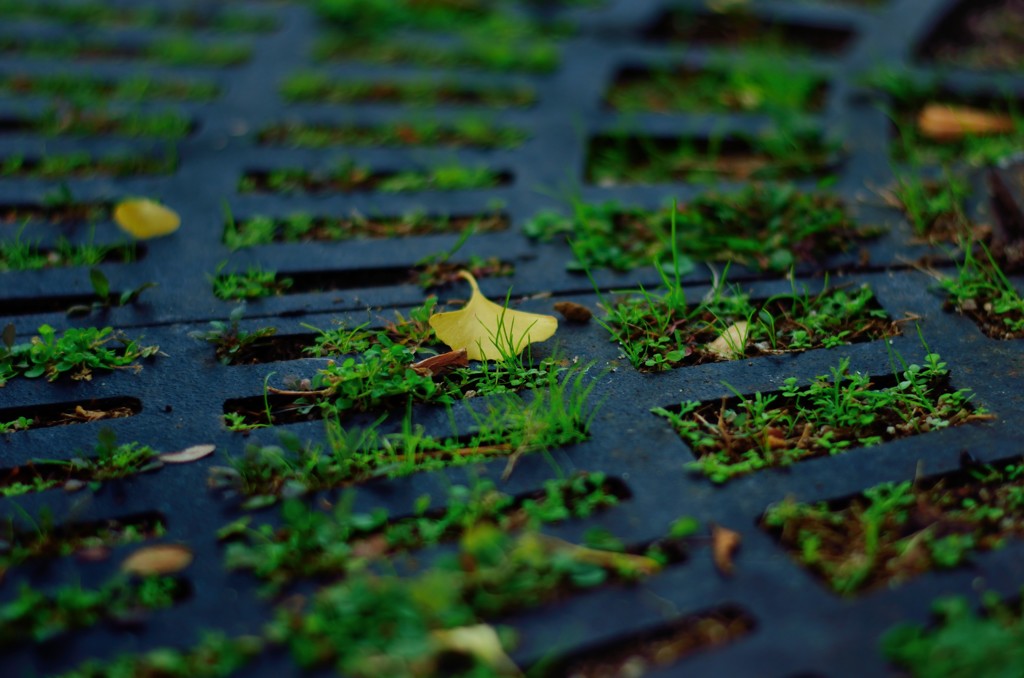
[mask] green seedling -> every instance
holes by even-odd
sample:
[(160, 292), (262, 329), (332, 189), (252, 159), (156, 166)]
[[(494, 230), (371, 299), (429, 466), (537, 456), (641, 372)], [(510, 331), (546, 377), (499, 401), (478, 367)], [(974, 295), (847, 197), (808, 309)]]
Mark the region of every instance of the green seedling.
[[(667, 233), (658, 236), (657, 247), (668, 251), (671, 260), (664, 261), (664, 253), (652, 245), (664, 289), (662, 293), (652, 293), (642, 288), (630, 297), (608, 302), (594, 286), (608, 315), (598, 321), (622, 347), (633, 367), (645, 371), (661, 371), (708, 361), (767, 355), (821, 347), (830, 348), (858, 341), (868, 341), (898, 334), (899, 329), (874, 302), (873, 293), (866, 285), (852, 292), (842, 289), (825, 289), (816, 295), (798, 291), (794, 282), (792, 292), (756, 302), (738, 289), (727, 290), (728, 266), (709, 294), (696, 304), (688, 304), (681, 278), (684, 272), (692, 269), (692, 261), (681, 253), (681, 243), (692, 241), (679, 233), (677, 216), (679, 209), (673, 206), (669, 213)], [(601, 225), (610, 227), (584, 244), (571, 240), (578, 261), (588, 261), (590, 252), (598, 252), (602, 236), (610, 235), (621, 222), (610, 219)], [(738, 238), (732, 238), (732, 246), (739, 249)], [(591, 230), (596, 222), (583, 222)], [(764, 246), (751, 238), (751, 245)], [(612, 257), (623, 253), (612, 250)]]
[(876, 303), (870, 287), (826, 289), (815, 295), (794, 291), (757, 302), (738, 290), (724, 294), (724, 276), (716, 289), (697, 304), (687, 305), (685, 291), (666, 278), (669, 289), (659, 295), (645, 291), (609, 305), (607, 316), (598, 321), (621, 347), (633, 366), (642, 371), (661, 371), (713, 361), (730, 360), (840, 346), (855, 342), (876, 340), (900, 334), (900, 329)]
[[(279, 611), (267, 632), (271, 641), (285, 644), (301, 667), (328, 664), (338, 672), (353, 676), (412, 675), (409, 666), (423, 667), (428, 674), (437, 673), (443, 656), (458, 655), (459, 665), (478, 675), (514, 675), (515, 667), (502, 651), (502, 634), (483, 624), (483, 619), (550, 600), (557, 592), (589, 589), (611, 581), (638, 581), (661, 571), (665, 558), (661, 551), (633, 554), (578, 546), (531, 532), (514, 538), (495, 527), (479, 526), (462, 537), (459, 553), (420, 575), (408, 578), (374, 575), (367, 571), (352, 573), (343, 581), (325, 587), (303, 607)], [(456, 631), (487, 639), (488, 652), (486, 660), (480, 653), (468, 653), (450, 641)]]
[(344, 26), (356, 33), (371, 34), (409, 28), (448, 31), (472, 27), (487, 18), (506, 14), (496, 7), (488, 7), (479, 2), (457, 3), (433, 3), (425, 6), (413, 0), (397, 0), (390, 2), (379, 0), (317, 0), (314, 6), (321, 17), (329, 22)]
[[(334, 276), (329, 273), (315, 278), (308, 273), (300, 277), (299, 272), (292, 277), (262, 268), (259, 264), (252, 265), (244, 272), (221, 273), (227, 262), (218, 265), (215, 276), (210, 278), (214, 296), (225, 301), (254, 299), (291, 294), (328, 292), (337, 289), (347, 289), (350, 285), (348, 277), (341, 273)], [(471, 256), (464, 265), (443, 261), (417, 264), (404, 273), (399, 270), (395, 272), (386, 271), (390, 280), (378, 284), (418, 284), (423, 288), (436, 287), (459, 281), (458, 271), (464, 269), (474, 273), (480, 278), (499, 276), (510, 276), (514, 270), (513, 264), (507, 263), (495, 257), (483, 258)]]
[(373, 146), (436, 146), (490, 148), (513, 148), (522, 144), (529, 136), (520, 130), (497, 127), (486, 120), (474, 117), (466, 117), (447, 125), (428, 120), (389, 123), (377, 126), (337, 125), (287, 122), (272, 125), (259, 132), (259, 142), (266, 144), (285, 145), (303, 148), (323, 148), (338, 145)]
[(255, 422), (251, 422), (250, 419), (243, 414), (236, 412), (228, 412), (223, 415), (223, 422), (226, 429), (232, 432), (246, 432), (262, 428), (268, 428), (270, 424)]
[(115, 622), (121, 619), (135, 619), (143, 611), (169, 607), (184, 594), (184, 584), (173, 577), (154, 576), (134, 580), (115, 578), (97, 589), (86, 589), (78, 585), (67, 585), (58, 588), (51, 593), (44, 593), (26, 584), (20, 585), (16, 598), (0, 606), (0, 646), (12, 646), (28, 642), (41, 643), (51, 640), (72, 630), (91, 627), (103, 622)]
[(327, 216), (317, 217), (305, 212), (297, 212), (280, 219), (263, 216), (254, 216), (239, 224), (228, 212), (224, 235), (224, 243), (233, 250), (277, 242), (341, 241), (353, 239), (373, 239), (470, 232), (494, 232), (504, 230), (507, 226), (507, 219), (501, 214), (466, 217), (434, 217), (418, 212), (399, 217), (368, 217), (360, 215), (345, 218)]
[(280, 277), (275, 271), (263, 269), (257, 265), (249, 267), (245, 273), (236, 273), (220, 274), (228, 262), (222, 262), (217, 269), (217, 275), (211, 279), (213, 292), (216, 297), (223, 300), (241, 300), (265, 298), (285, 293), (295, 282), (289, 277)]
[(512, 352), (493, 364), (473, 364), (434, 378), (411, 369), (414, 359), (412, 351), (404, 345), (391, 344), (389, 339), (380, 337), (377, 344), (371, 346), (358, 357), (348, 358), (320, 370), (311, 381), (310, 400), (329, 413), (375, 410), (411, 397), (415, 402), (447, 404), (468, 394), (477, 396), (502, 394), (549, 384), (565, 369), (556, 360), (549, 358), (536, 362), (527, 354), (520, 358)]
[(558, 47), (554, 41), (533, 36), (513, 36), (508, 31), (485, 37), (470, 37), (455, 41), (435, 44), (423, 44), (400, 38), (354, 37), (348, 32), (327, 35), (314, 44), (314, 57), (319, 61), (353, 61), (378, 64), (411, 64), (427, 68), (475, 68), (497, 72), (521, 72), (543, 74), (554, 72), (561, 62)]
[[(93, 660), (65, 678), (88, 678), (117, 674), (115, 668), (131, 672), (157, 664), (162, 675), (221, 677), (251, 661), (267, 646), (287, 649), (298, 664), (307, 669), (328, 667), (356, 677), (437, 675), (457, 666), (476, 675), (515, 675), (520, 672), (503, 651), (512, 641), (511, 631), (488, 626), (485, 620), (571, 593), (609, 584), (643, 581), (683, 557), (686, 544), (668, 540), (628, 549), (608, 534), (605, 547), (581, 546), (543, 535), (532, 528), (516, 537), (482, 521), (462, 531), (458, 552), (411, 576), (375, 572), (354, 560), (345, 578), (328, 584), (305, 601), (294, 599), (278, 606), (262, 637), (227, 638), (207, 634), (197, 649), (125, 656), (106, 664)], [(226, 536), (246, 533), (245, 525), (238, 523), (221, 532)], [(199, 664), (197, 675), (186, 671)], [(426, 509), (421, 501), (418, 513)]]
[(426, 256), (416, 263), (416, 281), (424, 290), (456, 282), (460, 279), (460, 271), (467, 271), (476, 278), (514, 275), (514, 265), (502, 261), (497, 257), (485, 258), (472, 254), (464, 264), (451, 260), (476, 231), (470, 228), (460, 232), (458, 239), (449, 249), (443, 252)]
[(135, 59), (175, 66), (230, 66), (242, 64), (250, 58), (252, 50), (250, 46), (239, 43), (199, 41), (189, 36), (181, 35), (159, 39), (134, 47), (107, 41), (75, 38), (45, 39), (29, 38), (19, 35), (0, 36), (0, 52), (18, 54), (30, 57), (63, 59), (72, 60), (85, 58), (92, 59)]
[(252, 54), (252, 46), (238, 42), (234, 43), (223, 41), (199, 41), (185, 34), (154, 41), (148, 44), (139, 56), (145, 59), (174, 66), (218, 66), (223, 67), (240, 65), (248, 61)]
[(718, 181), (724, 179), (743, 180), (788, 179), (825, 173), (835, 162), (838, 148), (835, 144), (823, 141), (819, 132), (803, 129), (778, 129), (747, 137), (727, 137), (715, 136), (705, 139), (652, 137), (634, 133), (620, 133), (595, 137), (590, 141), (586, 170), (587, 181), (602, 186), (643, 183)]
[(353, 328), (340, 324), (336, 327), (326, 330), (307, 325), (303, 327), (318, 333), (313, 344), (305, 348), (304, 352), (314, 357), (333, 357), (359, 354), (374, 346), (398, 344), (414, 352), (424, 347), (439, 344), (436, 336), (429, 324), (429, 318), (436, 311), (437, 297), (429, 297), (422, 305), (410, 309), (408, 318), (396, 311), (395, 320), (386, 324), (382, 329), (369, 329), (369, 322)]
[(736, 359), (743, 356), (801, 350), (820, 346), (828, 348), (856, 341), (867, 341), (899, 333), (897, 326), (888, 322), (884, 309), (872, 306), (873, 295), (866, 285), (851, 295), (842, 289), (823, 291), (813, 297), (805, 291), (799, 294), (794, 283), (792, 294), (777, 295), (760, 303), (752, 302), (749, 296), (737, 290), (727, 293), (725, 285), (728, 267), (710, 294), (696, 304), (687, 304), (681, 273), (692, 265), (681, 260), (676, 215), (678, 211), (674, 206), (671, 212), (668, 246), (673, 258), (658, 267), (666, 291), (655, 295), (642, 289), (632, 297), (610, 303), (606, 302), (595, 284), (595, 289), (607, 311), (606, 319), (598, 321), (624, 349), (632, 365), (639, 370), (656, 372), (718, 359)]
[(162, 158), (139, 155), (116, 155), (94, 156), (85, 151), (62, 155), (47, 155), (37, 158), (28, 158), (22, 155), (13, 155), (0, 159), (0, 177), (19, 177), (51, 179), (104, 176), (121, 177), (152, 174), (169, 174), (177, 168), (177, 156), (173, 149)]
[(304, 72), (291, 75), (281, 87), (282, 96), (290, 102), (313, 102), (339, 104), (364, 103), (384, 103), (426, 107), (434, 107), (440, 105), (478, 105), (496, 108), (523, 107), (534, 103), (536, 96), (531, 90), (525, 88), (472, 86), (455, 82), (433, 83), (411, 81), (367, 82), (335, 79), (326, 74), (314, 72)]
[(524, 230), (528, 236), (545, 242), (562, 238), (571, 242), (574, 258), (567, 266), (571, 271), (604, 268), (625, 272), (648, 265), (655, 259), (657, 265), (668, 267), (673, 257), (683, 261), (685, 269), (704, 261), (732, 262), (757, 269), (782, 272), (799, 263), (813, 263), (830, 254), (847, 250), (853, 243), (876, 234), (878, 230), (858, 226), (839, 199), (832, 195), (805, 193), (790, 185), (774, 186), (756, 184), (741, 191), (729, 194), (707, 193), (677, 207), (653, 211), (624, 207), (616, 203), (591, 204), (577, 203), (570, 218), (551, 212), (542, 212), (527, 222)]
[(288, 194), (308, 192), (313, 193), (325, 192), (378, 191), (388, 193), (399, 193), (430, 190), (462, 190), (495, 187), (503, 181), (503, 174), (485, 167), (470, 167), (455, 163), (442, 165), (426, 170), (410, 170), (392, 173), (376, 172), (349, 159), (324, 172), (319, 172), (298, 168), (285, 168), (272, 170), (268, 172), (250, 172), (243, 177), (238, 187), (241, 193), (264, 192)]
[(415, 363), (436, 353), (437, 339), (428, 322), (437, 300), (429, 297), (422, 306), (412, 309), (408, 319), (396, 313), (397, 319), (383, 328), (370, 330), (364, 325), (353, 329), (345, 326), (323, 332), (306, 351), (316, 357), (335, 358), (311, 377), (299, 381), (299, 387), (286, 390), (268, 387), (262, 397), (245, 399), (229, 412), (231, 425), (289, 423), (360, 412), (400, 409), (410, 403), (450, 404), (465, 397), (505, 394), (550, 385), (565, 368), (553, 357), (535, 361), (529, 349), (521, 354), (505, 344), (512, 341), (511, 337), (499, 336), (500, 359), (488, 364), (475, 363), (434, 374), (416, 367)]
[[(43, 325), (38, 328), (38, 334), (27, 343), (19, 344), (8, 344), (0, 352), (0, 387), (16, 377), (35, 378), (44, 377), (49, 381), (55, 381), (65, 374), (75, 381), (90, 380), (96, 371), (130, 370), (137, 372), (142, 369), (139, 360), (152, 357), (159, 353), (159, 346), (143, 346), (119, 333), (115, 334), (112, 328), (69, 328), (60, 335), (49, 325)], [(116, 342), (120, 347), (111, 347), (111, 342)], [(5, 331), (5, 341), (11, 336)]]
[(0, 13), (10, 20), (39, 20), (67, 25), (75, 28), (92, 27), (179, 28), (192, 29), (202, 28), (228, 32), (265, 32), (275, 28), (276, 22), (272, 16), (229, 9), (222, 10), (210, 14), (185, 9), (177, 11), (165, 11), (150, 7), (115, 8), (106, 3), (93, 0), (71, 4), (56, 2), (27, 3), (22, 0), (0, 0)]
[[(410, 391), (410, 380), (386, 382), (372, 390), (361, 384), (356, 390), (320, 401), (327, 424), (327, 447), (303, 443), (286, 435), (278, 446), (249, 445), (243, 457), (231, 459), (232, 467), (212, 470), (212, 484), (252, 497), (254, 505), (264, 505), (279, 496), (291, 496), (319, 489), (362, 482), (378, 477), (396, 477), (426, 470), (465, 465), (496, 458), (513, 457), (585, 441), (596, 409), (587, 404), (595, 382), (585, 382), (585, 369), (560, 377), (554, 369), (547, 374), (546, 381), (519, 385), (533, 387), (532, 397), (526, 398), (507, 392), (492, 396), (483, 411), (471, 410), (475, 420), (472, 432), (462, 435), (454, 429), (448, 437), (431, 436), (414, 424), (410, 408), (395, 423), (399, 430), (385, 434), (380, 427), (387, 414), (368, 427), (349, 429), (342, 424), (341, 414), (349, 409), (381, 407), (390, 399), (420, 399), (428, 397), (437, 402), (449, 402), (463, 393), (451, 390), (450, 382), (433, 383), (428, 376), (414, 379), (420, 391)], [(510, 388), (511, 379), (505, 378), (490, 388), (495, 391)]]
[(734, 63), (714, 64), (705, 70), (683, 68), (652, 70), (629, 70), (621, 73), (608, 94), (607, 100), (612, 108), (625, 112), (731, 112), (764, 112), (781, 116), (808, 112), (821, 109), (826, 82), (814, 73), (782, 66), (777, 59), (766, 58), (761, 54), (744, 56)]
[(563, 23), (534, 20), (526, 14), (514, 11), (501, 4), (472, 1), (454, 3), (446, 2), (425, 4), (419, 0), (317, 0), (316, 10), (324, 20), (358, 37), (391, 36), (401, 37), (399, 32), (410, 29), (431, 32), (441, 32), (469, 39), (500, 40), (502, 36), (520, 38), (527, 36), (566, 36), (572, 29)]
[(1024, 336), (1024, 302), (1019, 291), (1009, 280), (988, 248), (978, 242), (981, 253), (977, 252), (974, 244), (969, 243), (963, 248), (964, 256), (963, 261), (957, 264), (957, 273), (955, 277), (943, 279), (941, 285), (948, 295), (947, 307), (970, 317), (988, 336), (999, 339), (1013, 339)]
[(76, 107), (96, 107), (108, 101), (139, 103), (152, 100), (207, 101), (214, 99), (219, 90), (215, 83), (204, 80), (192, 80), (155, 78), (145, 75), (135, 75), (119, 80), (57, 73), (53, 74), (27, 75), (23, 74), (0, 76), (0, 92), (11, 95), (41, 95), (72, 102)]
[(784, 546), (804, 565), (823, 578), (834, 591), (847, 595), (886, 585), (895, 585), (929, 570), (960, 567), (975, 553), (1001, 547), (1008, 539), (1024, 537), (1024, 468), (1018, 462), (984, 467), (928, 481), (883, 483), (839, 504), (803, 504), (790, 499), (769, 508), (763, 519), (764, 526), (778, 536)]
[(616, 505), (618, 498), (607, 491), (604, 474), (582, 474), (569, 479), (548, 481), (543, 491), (519, 498), (500, 493), (490, 481), (480, 481), (471, 488), (457, 486), (450, 489), (446, 507), (436, 511), (429, 511), (429, 501), (419, 501), (415, 515), (391, 520), (383, 510), (368, 514), (353, 513), (351, 505), (352, 494), (346, 494), (331, 513), (310, 510), (305, 503), (295, 500), (285, 502), (281, 510), (282, 524), (276, 527), (266, 524), (253, 528), (233, 523), (221, 536), (229, 540), (224, 559), (228, 568), (248, 571), (268, 584), (270, 591), (277, 592), (281, 587), (298, 579), (339, 575), (351, 569), (360, 569), (363, 561), (387, 557), (457, 539), (481, 524), (494, 524), (504, 530), (525, 527), (536, 528), (543, 524), (592, 515), (594, 511)]
[(32, 521), (32, 530), (20, 530), (13, 518), (0, 528), (0, 536), (5, 544), (5, 549), (0, 555), (0, 576), (12, 567), (35, 559), (63, 557), (81, 552), (137, 543), (164, 535), (165, 525), (159, 517), (146, 516), (134, 519), (114, 520), (83, 524), (55, 525), (50, 514), (45, 511), (39, 521)]
[[(416, 264), (412, 281), (425, 290), (429, 290), (458, 282), (462, 279), (459, 275), (460, 271), (466, 271), (478, 279), (493, 277), (506, 277), (514, 275), (515, 271), (514, 264), (502, 261), (497, 257), (482, 257), (478, 255), (471, 255), (461, 262), (453, 262), (448, 257), (449, 253), (427, 256)], [(463, 235), (471, 232), (464, 230)]]
[(242, 303), (231, 312), (227, 322), (219, 321), (212, 321), (208, 331), (190, 333), (191, 337), (205, 341), (216, 346), (216, 357), (225, 365), (238, 363), (240, 357), (264, 340), (275, 335), (277, 331), (275, 327), (267, 327), (259, 328), (251, 332), (241, 329), (240, 322), (245, 312), (246, 304)]
[(65, 108), (51, 109), (25, 123), (28, 130), (42, 134), (54, 136), (67, 134), (88, 135), (113, 134), (130, 137), (153, 137), (161, 139), (176, 140), (182, 139), (190, 133), (192, 126), (191, 121), (176, 112), (168, 112), (151, 114), (131, 113), (112, 113), (101, 109), (85, 109), (77, 107)]
[(949, 369), (936, 353), (929, 353), (922, 364), (907, 365), (891, 386), (879, 386), (866, 374), (849, 371), (849, 358), (844, 358), (826, 375), (819, 376), (807, 386), (799, 387), (796, 378), (786, 379), (780, 393), (745, 396), (738, 394), (734, 401), (703, 403), (689, 400), (672, 409), (656, 408), (652, 412), (667, 419), (698, 458), (687, 467), (719, 483), (765, 468), (784, 466), (810, 458), (844, 453), (852, 448), (874, 446), (891, 440), (994, 418), (983, 408), (971, 408), (968, 403), (973, 395), (969, 389), (950, 390), (947, 384)]
[(90, 269), (90, 282), (98, 300), (89, 305), (77, 305), (70, 307), (67, 311), (67, 315), (86, 315), (93, 312), (131, 305), (137, 302), (142, 293), (149, 289), (156, 287), (158, 283), (152, 281), (144, 283), (133, 289), (127, 290), (119, 294), (111, 293), (109, 280), (100, 269)]
[(314, 357), (332, 357), (359, 354), (373, 346), (388, 343), (398, 344), (412, 351), (417, 351), (424, 347), (437, 345), (439, 341), (429, 323), (429, 317), (435, 313), (437, 305), (437, 297), (429, 297), (424, 303), (409, 310), (409, 318), (398, 312), (395, 313), (395, 320), (376, 330), (368, 329), (369, 323), (352, 328), (342, 324), (327, 330), (305, 325), (308, 329), (318, 332), (313, 345), (306, 348), (305, 352)]
[(264, 641), (256, 636), (245, 636), (230, 638), (218, 632), (203, 632), (197, 646), (185, 649), (161, 648), (138, 654), (125, 654), (110, 660), (89, 659), (71, 671), (61, 674), (58, 678), (118, 678), (158, 676), (162, 678), (226, 678), (240, 673), (264, 648)]
[(375, 189), (385, 193), (399, 193), (430, 190), (448, 191), (493, 188), (506, 182), (506, 177), (501, 173), (483, 166), (471, 167), (455, 163), (451, 163), (438, 166), (426, 172), (407, 171), (399, 172), (382, 177)]
[(0, 422), (0, 434), (7, 434), (18, 431), (27, 430), (32, 426), (34, 420), (31, 418), (22, 416), (13, 420), (5, 422)]
[(971, 185), (961, 177), (952, 175), (947, 171), (942, 180), (925, 180), (913, 173), (898, 177), (896, 185), (886, 197), (888, 203), (900, 209), (907, 216), (917, 237), (933, 241), (956, 241), (970, 234), (972, 226), (966, 214), (965, 202), (971, 195)]
[(609, 304), (606, 318), (598, 321), (623, 349), (633, 367), (643, 372), (657, 372), (704, 363), (821, 348), (832, 348), (856, 342), (876, 340), (900, 334), (899, 328), (877, 304), (867, 285), (853, 290), (827, 288), (815, 295), (795, 290), (790, 294), (780, 294), (763, 301), (755, 301), (737, 289), (726, 295), (721, 284), (711, 294), (692, 305), (687, 305), (685, 291), (679, 286), (659, 294), (646, 292)]
[(21, 271), (57, 267), (94, 266), (101, 263), (113, 261), (127, 263), (134, 261), (136, 254), (135, 244), (95, 244), (91, 241), (79, 244), (74, 244), (64, 237), (60, 237), (53, 246), (44, 246), (40, 242), (22, 239), (23, 226), (12, 240), (0, 243), (0, 271)]
[(1019, 600), (1015, 602), (1002, 601), (995, 593), (983, 595), (984, 609), (977, 614), (967, 599), (962, 597), (945, 597), (934, 602), (933, 609), (937, 622), (933, 625), (904, 624), (889, 630), (882, 639), (882, 650), (891, 662), (909, 674), (921, 678), (952, 678), (963, 675), (1011, 676), (1024, 662), (1024, 621)]
[(162, 466), (156, 451), (149, 447), (136, 442), (117, 444), (115, 435), (111, 429), (105, 428), (100, 431), (93, 455), (89, 457), (77, 456), (67, 460), (50, 459), (34, 460), (24, 466), (9, 470), (6, 476), (0, 480), (0, 495), (9, 497), (61, 487), (69, 491), (87, 486), (96, 491), (104, 481), (120, 479), (157, 469)]

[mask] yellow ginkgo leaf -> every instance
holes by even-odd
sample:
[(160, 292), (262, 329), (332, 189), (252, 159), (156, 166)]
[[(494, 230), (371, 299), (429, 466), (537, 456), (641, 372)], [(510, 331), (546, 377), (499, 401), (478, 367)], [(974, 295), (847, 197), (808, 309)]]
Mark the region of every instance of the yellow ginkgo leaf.
[(458, 274), (468, 281), (472, 288), (472, 295), (468, 303), (458, 311), (438, 313), (431, 316), (429, 322), (439, 339), (455, 351), (465, 349), (470, 360), (497, 360), (508, 355), (519, 355), (529, 344), (548, 340), (555, 332), (559, 321), (553, 316), (518, 311), (506, 308), (489, 300), (480, 292), (476, 281), (471, 274), (463, 271)]
[(150, 239), (167, 235), (177, 230), (180, 225), (180, 217), (176, 212), (154, 201), (147, 199), (131, 199), (120, 202), (114, 209), (113, 218), (120, 227), (137, 239)]

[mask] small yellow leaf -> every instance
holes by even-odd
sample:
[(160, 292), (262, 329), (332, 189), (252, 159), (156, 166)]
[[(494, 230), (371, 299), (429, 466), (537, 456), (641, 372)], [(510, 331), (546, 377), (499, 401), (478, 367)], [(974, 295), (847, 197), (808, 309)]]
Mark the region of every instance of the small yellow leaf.
[(154, 575), (172, 574), (184, 569), (191, 564), (193, 557), (192, 551), (183, 545), (169, 544), (162, 544), (138, 549), (121, 564), (121, 571), (145, 576)]
[(215, 451), (215, 445), (211, 444), (194, 445), (178, 452), (167, 453), (159, 455), (160, 462), (168, 463), (188, 463), (205, 457), (211, 454)]
[(465, 349), (470, 360), (499, 360), (505, 355), (519, 355), (529, 344), (545, 341), (555, 333), (559, 321), (553, 316), (518, 311), (506, 308), (489, 300), (480, 293), (477, 283), (471, 274), (462, 271), (458, 274), (468, 281), (472, 288), (472, 295), (468, 303), (460, 310), (435, 314), (430, 317), (429, 322), (439, 339), (455, 351)]
[(717, 338), (711, 343), (706, 345), (705, 350), (725, 360), (739, 358), (744, 355), (748, 332), (748, 323), (744, 321), (739, 321), (730, 326)]
[(180, 227), (180, 217), (176, 212), (154, 201), (147, 199), (131, 199), (120, 202), (114, 209), (113, 218), (120, 227), (137, 239), (151, 239), (171, 234)]
[(964, 106), (953, 106), (934, 103), (930, 103), (920, 111), (917, 124), (921, 134), (927, 138), (941, 142), (955, 141), (969, 135), (984, 135), (1012, 133), (1015, 127), (1012, 116)]

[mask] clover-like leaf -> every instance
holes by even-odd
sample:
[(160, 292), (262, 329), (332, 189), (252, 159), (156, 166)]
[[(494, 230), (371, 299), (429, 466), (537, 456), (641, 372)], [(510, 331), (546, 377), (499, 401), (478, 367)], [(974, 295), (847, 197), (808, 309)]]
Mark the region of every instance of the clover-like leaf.
[(150, 239), (168, 235), (176, 231), (180, 225), (180, 217), (176, 212), (154, 201), (147, 199), (129, 199), (121, 202), (114, 208), (113, 217), (116, 223), (124, 230), (137, 239)]
[(461, 310), (434, 314), (428, 319), (438, 338), (454, 351), (465, 349), (470, 360), (497, 360), (514, 355), (519, 355), (529, 344), (545, 341), (555, 333), (559, 321), (553, 316), (513, 310), (490, 301), (481, 293), (474, 276), (462, 270), (459, 275), (468, 281), (472, 288), (472, 297)]

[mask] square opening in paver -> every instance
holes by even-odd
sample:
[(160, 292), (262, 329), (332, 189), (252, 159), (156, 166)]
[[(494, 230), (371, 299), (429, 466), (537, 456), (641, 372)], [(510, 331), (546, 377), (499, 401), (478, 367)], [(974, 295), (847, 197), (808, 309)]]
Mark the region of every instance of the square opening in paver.
[(960, 567), (975, 554), (997, 548), (1024, 535), (1024, 467), (1017, 460), (970, 468), (934, 478), (880, 484), (852, 497), (810, 505), (789, 499), (768, 508), (760, 525), (775, 536), (795, 560), (822, 579), (836, 593), (851, 595), (886, 586), (893, 587), (925, 572)]
[(806, 386), (799, 386), (797, 378), (788, 378), (781, 392), (757, 393), (709, 402), (688, 401), (666, 408), (655, 408), (654, 413), (667, 419), (697, 457), (686, 468), (719, 483), (766, 468), (786, 466), (807, 459), (845, 453), (853, 449), (879, 445), (891, 440), (924, 434), (935, 430), (994, 419), (983, 407), (972, 407), (970, 389), (951, 389), (948, 369), (937, 354), (929, 354), (923, 364), (909, 364), (897, 374), (874, 377), (849, 370), (849, 359), (843, 359), (826, 375), (821, 375)]

